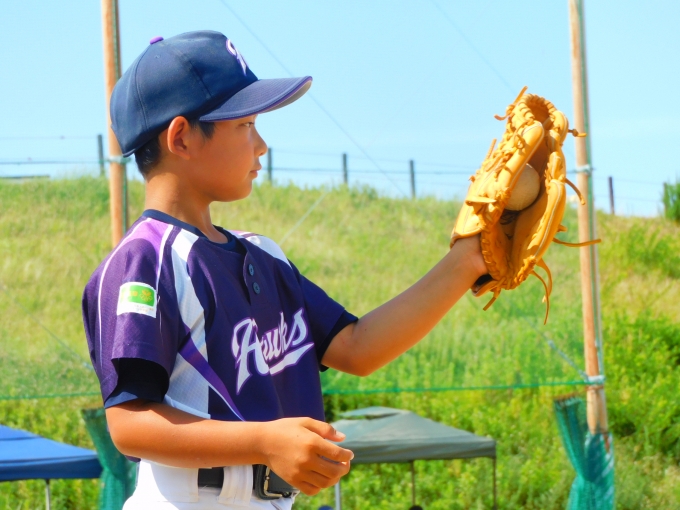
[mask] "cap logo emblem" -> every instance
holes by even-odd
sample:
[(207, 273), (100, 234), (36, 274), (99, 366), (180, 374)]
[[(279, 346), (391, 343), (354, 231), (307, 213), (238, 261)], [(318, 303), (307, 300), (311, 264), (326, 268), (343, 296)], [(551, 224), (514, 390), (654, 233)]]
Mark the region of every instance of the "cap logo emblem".
[(232, 42), (227, 38), (226, 45), (227, 49), (237, 60), (240, 64), (244, 75), (246, 75), (247, 65), (246, 61), (241, 54), (234, 46)]

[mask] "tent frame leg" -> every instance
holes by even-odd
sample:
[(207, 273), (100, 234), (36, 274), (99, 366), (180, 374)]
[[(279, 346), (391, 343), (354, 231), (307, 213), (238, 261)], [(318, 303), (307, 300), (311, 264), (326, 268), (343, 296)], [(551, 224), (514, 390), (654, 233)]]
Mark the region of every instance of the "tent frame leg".
[(334, 488), (335, 496), (335, 510), (341, 510), (342, 506), (341, 489), (341, 482), (340, 480), (335, 484)]
[(411, 478), (412, 486), (412, 506), (416, 506), (416, 496), (415, 475), (415, 468), (414, 461), (410, 461)]
[(50, 481), (49, 479), (45, 479), (46, 487), (45, 485), (46, 506), (46, 510), (51, 510), (51, 498), (50, 485)]
[(498, 509), (497, 500), (497, 460), (495, 456), (492, 460), (493, 464), (493, 509), (496, 510)]

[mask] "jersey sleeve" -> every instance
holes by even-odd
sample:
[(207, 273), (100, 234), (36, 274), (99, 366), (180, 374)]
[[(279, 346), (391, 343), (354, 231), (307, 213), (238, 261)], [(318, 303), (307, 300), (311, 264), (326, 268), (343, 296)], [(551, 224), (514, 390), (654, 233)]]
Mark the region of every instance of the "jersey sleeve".
[(356, 316), (346, 311), (344, 307), (329, 296), (323, 289), (301, 274), (291, 261), (291, 266), (302, 290), (303, 296), (311, 333), (315, 346), (316, 355), (322, 372), (328, 368), (321, 364), (321, 360), (334, 337), (346, 326), (358, 320)]
[(111, 395), (105, 400), (104, 407), (107, 408), (137, 399), (141, 399), (162, 403), (169, 386), (169, 377), (164, 368), (153, 362), (142, 359), (130, 358), (120, 358), (117, 365), (118, 383)]
[(107, 401), (119, 383), (119, 360), (124, 358), (150, 361), (162, 367), (169, 377), (172, 372), (182, 335), (171, 264), (163, 264), (163, 246), (157, 246), (151, 239), (133, 239), (113, 253), (93, 276), (85, 290), (83, 301), (83, 314), (92, 362), (99, 379), (103, 400)]

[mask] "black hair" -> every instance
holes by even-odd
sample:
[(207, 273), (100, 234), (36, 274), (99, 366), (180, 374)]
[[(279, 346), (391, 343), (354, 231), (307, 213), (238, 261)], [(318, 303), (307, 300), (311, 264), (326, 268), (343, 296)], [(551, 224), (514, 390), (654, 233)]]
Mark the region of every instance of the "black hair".
[[(161, 158), (161, 148), (159, 136), (157, 136), (146, 143), (134, 152), (135, 161), (141, 174), (145, 178), (152, 169), (157, 166)], [(215, 124), (211, 122), (203, 122), (196, 119), (187, 119), (192, 130), (199, 128), (205, 140), (211, 139), (214, 134), (215, 128)]]

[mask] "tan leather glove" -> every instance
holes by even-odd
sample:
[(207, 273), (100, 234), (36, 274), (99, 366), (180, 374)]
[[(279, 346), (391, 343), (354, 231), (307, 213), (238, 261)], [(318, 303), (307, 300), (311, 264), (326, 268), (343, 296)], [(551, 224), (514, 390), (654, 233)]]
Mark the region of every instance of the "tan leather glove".
[[(539, 96), (525, 93), (526, 86), (515, 101), (508, 106), (505, 117), (495, 117), (506, 122), (506, 129), (498, 148), (495, 139), (479, 170), (470, 178), (472, 182), (452, 232), (451, 247), (458, 239), (481, 234), (481, 248), (489, 273), (476, 281), (471, 290), (476, 297), (492, 291), (494, 296), (483, 309), (487, 310), (503, 290), (513, 290), (531, 275), (538, 277), (545, 287), (546, 323), (549, 312), (549, 298), (552, 288), (552, 276), (543, 258), (551, 242), (573, 246), (586, 246), (600, 240), (577, 244), (566, 243), (555, 238), (556, 233), (567, 230), (561, 223), (566, 207), (566, 183), (575, 190), (582, 204), (586, 204), (579, 190), (566, 178), (566, 165), (562, 147), (568, 133), (578, 136), (586, 136), (568, 128), (568, 119), (547, 100)], [(536, 274), (535, 265), (546, 271), (547, 280)]]

